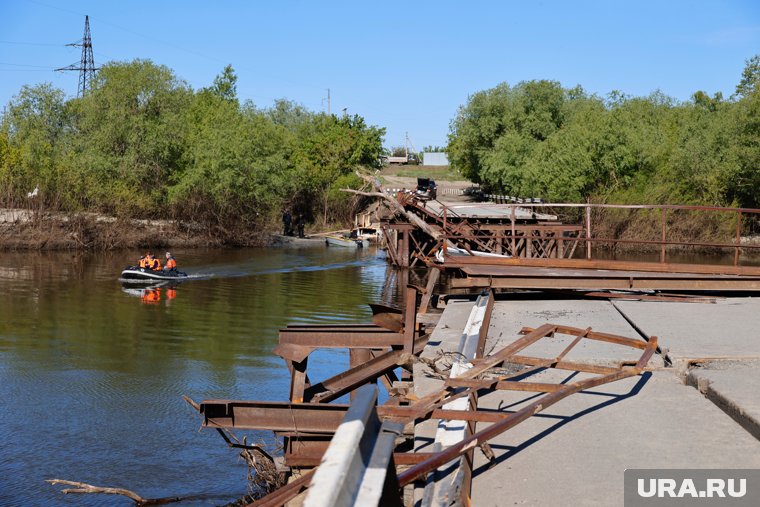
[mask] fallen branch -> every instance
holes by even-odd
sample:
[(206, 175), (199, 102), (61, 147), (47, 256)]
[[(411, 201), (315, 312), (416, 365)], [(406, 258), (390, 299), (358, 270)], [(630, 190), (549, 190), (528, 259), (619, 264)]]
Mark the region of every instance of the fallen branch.
[(186, 500), (200, 498), (199, 496), (175, 497), (155, 498), (157, 499), (144, 498), (133, 491), (121, 488), (103, 487), (96, 486), (80, 482), (58, 479), (48, 479), (44, 481), (54, 485), (60, 485), (73, 486), (73, 488), (66, 488), (61, 491), (64, 494), (88, 494), (92, 493), (97, 494), (109, 494), (125, 496), (134, 501), (136, 505), (141, 506), (160, 505), (179, 502)]

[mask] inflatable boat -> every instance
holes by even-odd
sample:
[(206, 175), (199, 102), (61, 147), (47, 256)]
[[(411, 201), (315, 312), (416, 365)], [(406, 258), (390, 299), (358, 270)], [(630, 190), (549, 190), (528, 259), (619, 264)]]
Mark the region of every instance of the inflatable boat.
[(175, 270), (154, 270), (147, 268), (142, 268), (138, 266), (131, 266), (124, 269), (121, 273), (120, 279), (131, 281), (145, 281), (168, 280), (179, 280), (187, 278), (187, 273)]

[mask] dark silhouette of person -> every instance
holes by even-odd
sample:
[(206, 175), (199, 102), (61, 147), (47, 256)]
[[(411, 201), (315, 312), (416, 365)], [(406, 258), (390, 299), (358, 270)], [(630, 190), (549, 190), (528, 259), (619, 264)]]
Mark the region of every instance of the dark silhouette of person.
[(288, 236), (292, 235), (292, 216), (289, 210), (287, 208), (282, 216), (283, 228), (283, 235)]
[(298, 217), (297, 221), (297, 225), (298, 237), (301, 238), (305, 238), (304, 227), (305, 229), (305, 219), (303, 215), (304, 214), (299, 214)]

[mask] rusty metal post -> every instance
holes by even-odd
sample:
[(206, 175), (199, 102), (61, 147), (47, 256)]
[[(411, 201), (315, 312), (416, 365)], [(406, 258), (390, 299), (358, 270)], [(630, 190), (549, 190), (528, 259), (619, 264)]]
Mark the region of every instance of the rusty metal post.
[(405, 230), (399, 230), (399, 243), (398, 247), (399, 267), (405, 268), (409, 268), (409, 259), (410, 255), (409, 250), (409, 238), (411, 231)]
[(437, 268), (433, 267), (428, 269), (428, 278), (427, 283), (425, 288), (425, 292), (422, 297), (419, 309), (419, 313), (423, 314), (427, 312), (433, 293), (436, 284), (440, 277), (441, 270)]
[(586, 231), (586, 256), (589, 261), (592, 257), (591, 233), (591, 207), (587, 204), (585, 205)]
[(447, 254), (448, 238), (447, 212), (447, 207), (443, 204), (443, 232), (444, 236), (443, 241), (443, 246), (442, 244), (444, 260)]
[(294, 403), (299, 403), (304, 401), (304, 394), (306, 386), (306, 372), (308, 357), (302, 361), (298, 362), (292, 360), (290, 364), (291, 374), (290, 401)]
[(515, 226), (516, 214), (515, 205), (512, 203), (510, 216), (511, 226), (511, 244), (512, 256), (515, 257), (517, 256), (516, 249), (516, 231)]
[(416, 314), (417, 292), (416, 288), (412, 286), (408, 286), (405, 293), (404, 335), (404, 352), (411, 354), (414, 354), (414, 340), (416, 332)]
[(734, 266), (738, 266), (739, 262), (740, 251), (741, 237), (741, 228), (742, 212), (738, 210), (737, 214), (736, 237), (736, 243), (734, 261)]
[[(349, 349), (349, 364), (350, 370), (364, 364), (368, 363), (372, 358), (370, 349), (366, 348), (361, 348), (355, 349), (351, 348), (353, 349)], [(350, 400), (353, 401), (356, 394), (356, 390), (352, 390), (349, 395)], [(376, 383), (376, 380), (370, 382), (372, 383)]]
[(662, 244), (661, 245), (661, 249), (660, 262), (664, 264), (666, 261), (666, 237), (667, 209), (663, 208), (661, 211), (661, 240)]

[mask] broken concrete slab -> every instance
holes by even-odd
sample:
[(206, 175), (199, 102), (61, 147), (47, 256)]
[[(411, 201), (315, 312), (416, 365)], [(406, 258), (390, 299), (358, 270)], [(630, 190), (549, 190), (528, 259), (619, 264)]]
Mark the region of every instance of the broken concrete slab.
[(760, 440), (760, 361), (712, 361), (690, 369), (686, 377), (686, 382), (697, 389), (754, 436)]
[[(623, 473), (628, 468), (760, 468), (760, 442), (745, 431), (723, 412), (692, 388), (681, 383), (676, 376), (666, 372), (654, 372), (604, 385), (568, 397), (491, 441), (498, 465), (491, 467), (476, 450), (476, 466), (471, 503), (484, 506), (521, 505), (623, 505)], [(480, 398), (479, 407), (513, 412), (536, 399), (533, 393), (496, 392)], [(571, 381), (583, 378), (583, 374), (577, 374)]]
[(635, 326), (647, 335), (658, 335), (660, 347), (674, 365), (683, 371), (687, 368), (689, 361), (710, 358), (743, 359), (760, 359), (760, 342), (757, 338), (760, 327), (760, 298), (729, 298), (709, 305), (673, 302), (620, 301), (613, 302)]

